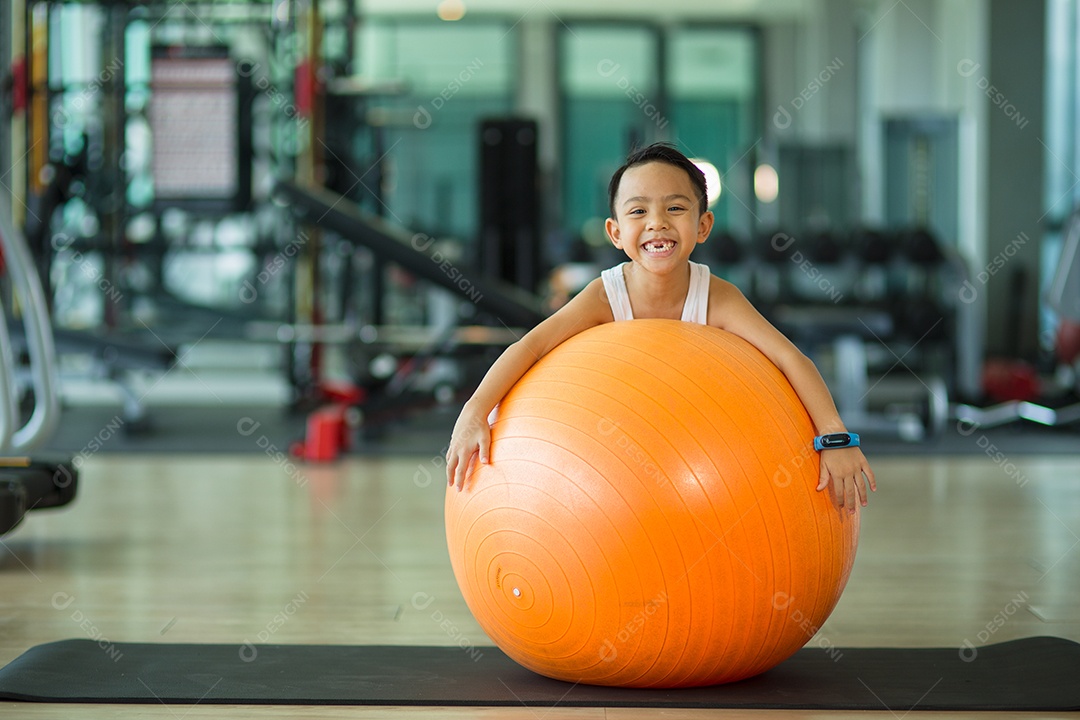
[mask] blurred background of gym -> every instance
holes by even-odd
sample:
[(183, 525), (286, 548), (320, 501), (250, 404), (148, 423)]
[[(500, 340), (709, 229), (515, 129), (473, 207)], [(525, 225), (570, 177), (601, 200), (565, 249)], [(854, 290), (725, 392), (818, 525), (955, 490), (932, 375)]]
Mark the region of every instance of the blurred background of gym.
[[(41, 277), (55, 341), (62, 419), (44, 447), (83, 459), (99, 451), (242, 452), (321, 463), (348, 453), (440, 454), (459, 407), (500, 351), (620, 256), (603, 237), (607, 180), (631, 147), (659, 140), (672, 141), (709, 171), (715, 230), (694, 258), (731, 281), (820, 365), (850, 429), (873, 437), (871, 453), (1077, 452), (1080, 279), (1080, 0), (937, 0), (676, 0), (672, 2), (573, 0), (292, 0), (217, 2), (85, 2), (0, 0), (0, 189)], [(3, 303), (11, 329), (14, 393), (25, 414), (34, 403), (17, 298), (5, 284)]]

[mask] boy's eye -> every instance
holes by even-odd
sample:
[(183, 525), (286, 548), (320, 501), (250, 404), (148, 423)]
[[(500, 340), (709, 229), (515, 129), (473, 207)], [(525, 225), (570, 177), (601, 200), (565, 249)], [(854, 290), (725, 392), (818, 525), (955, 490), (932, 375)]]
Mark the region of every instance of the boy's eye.
[(685, 208), (681, 206), (677, 205), (675, 205), (668, 208), (669, 212), (670, 211), (676, 212), (685, 210)]

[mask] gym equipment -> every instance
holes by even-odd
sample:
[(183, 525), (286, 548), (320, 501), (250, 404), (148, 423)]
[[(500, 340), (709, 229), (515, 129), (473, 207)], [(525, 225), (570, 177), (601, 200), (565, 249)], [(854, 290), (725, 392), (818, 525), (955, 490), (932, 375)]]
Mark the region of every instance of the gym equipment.
[(1080, 322), (1080, 207), (1070, 217), (1065, 229), (1061, 254), (1047, 297), (1048, 304), (1065, 319), (1074, 323)]
[[(1061, 638), (1033, 637), (974, 648), (869, 648), (805, 647), (775, 670), (737, 684), (672, 691), (572, 685), (550, 680), (520, 667), (496, 648), (470, 646), (463, 637), (448, 646), (394, 646), (127, 643), (74, 639), (34, 646), (0, 670), (0, 698), (10, 701), (208, 705), (388, 705), (392, 706), (657, 708), (822, 709), (880, 711), (880, 707), (943, 711), (998, 710), (1053, 712), (1080, 709), (1080, 644)], [(432, 598), (418, 592), (406, 613), (419, 610), (425, 619), (436, 607), (422, 604)]]
[(815, 432), (805, 409), (781, 372), (747, 341), (716, 328), (666, 320), (638, 320), (604, 324), (576, 335), (542, 358), (514, 387), (500, 405), (492, 431), (491, 463), (473, 469), (462, 490), (448, 489), (445, 505), (447, 539), (453, 570), (469, 608), (490, 638), (509, 656), (535, 672), (568, 682), (635, 687), (688, 687), (736, 681), (763, 672), (792, 655), (815, 634), (838, 601), (854, 562), (860, 514), (837, 508), (829, 492), (817, 492), (819, 461), (811, 445)]
[[(55, 430), (59, 414), (59, 404), (56, 392), (57, 374), (53, 341), (44, 292), (25, 241), (13, 226), (8, 198), (0, 194), (0, 245), (8, 275), (11, 279), (14, 293), (21, 305), (34, 401), (33, 411), (23, 425), (19, 425), (19, 385), (6, 321), (0, 323), (0, 453), (24, 453), (39, 446)], [(70, 462), (49, 462), (22, 457), (11, 457), (0, 460), (0, 536), (19, 524), (27, 511), (64, 505), (74, 499), (78, 473)]]
[[(977, 427), (992, 427), (1022, 420), (1048, 426), (1064, 426), (1080, 421), (1080, 402), (1075, 401), (1080, 392), (1080, 381), (1075, 370), (1067, 373), (1072, 387), (1042, 388), (1032, 370), (1016, 364), (1003, 366), (999, 363), (987, 363), (982, 378), (1012, 393), (1013, 399), (987, 407), (959, 403), (951, 407), (952, 415), (962, 423)], [(1068, 334), (1080, 319), (1080, 208), (1071, 214), (1065, 226), (1061, 253), (1055, 274), (1046, 297), (1047, 303), (1059, 316), (1056, 355), (1057, 362), (1066, 367), (1075, 360)], [(1033, 397), (1037, 392), (1040, 398)]]
[(532, 327), (544, 319), (546, 314), (539, 298), (504, 281), (490, 278), (441, 256), (429, 237), (412, 235), (407, 231), (363, 210), (354, 203), (331, 191), (316, 187), (305, 187), (284, 181), (277, 184), (274, 195), (279, 201), (291, 207), (301, 217), (312, 224), (338, 233), (345, 240), (365, 246), (376, 255), (399, 265), (411, 273), (472, 301), (480, 309), (490, 312), (509, 326)]
[(488, 276), (498, 278), (529, 292), (536, 292), (541, 280), (543, 264), (540, 224), (540, 201), (538, 155), (537, 144), (539, 133), (538, 122), (525, 118), (491, 118), (481, 122), (479, 129), (479, 199), (477, 267)]
[[(934, 326), (927, 318), (936, 307), (916, 302), (916, 296), (908, 294), (898, 302), (897, 295), (906, 293), (898, 271), (911, 269), (895, 259), (901, 249), (892, 247), (901, 235), (863, 228), (845, 239), (826, 231), (802, 235), (780, 230), (757, 237), (757, 262), (750, 299), (771, 322), (808, 355), (816, 359), (830, 387), (842, 418), (849, 429), (862, 433), (897, 436), (904, 441), (920, 441), (942, 433), (949, 415), (949, 385), (938, 368), (918, 363), (944, 346), (940, 334), (923, 342), (909, 336), (908, 307), (921, 309), (917, 321)], [(930, 233), (910, 233), (915, 239), (901, 244), (920, 259), (944, 256)], [(918, 292), (941, 287), (945, 281), (923, 281), (914, 284)], [(898, 339), (908, 341), (906, 347), (892, 348)], [(874, 370), (884, 374), (873, 377)]]
[(1059, 320), (1059, 324), (1055, 336), (1055, 356), (1058, 362), (1064, 365), (1075, 364), (1080, 357), (1080, 322), (1063, 317)]
[[(149, 427), (150, 421), (141, 393), (132, 388), (131, 373), (144, 371), (165, 372), (176, 362), (176, 351), (161, 344), (160, 335), (151, 344), (115, 335), (103, 335), (83, 330), (51, 328), (51, 333), (58, 355), (75, 354), (92, 359), (96, 376), (111, 380), (122, 395), (125, 433), (137, 432)], [(29, 198), (30, 207), (25, 230), (25, 241), (37, 258), (39, 276), (45, 297), (55, 300), (51, 271), (55, 262), (66, 262), (56, 257), (57, 250), (50, 235), (54, 230), (50, 222), (57, 210), (74, 197), (72, 185), (88, 181), (87, 155), (88, 140), (76, 155), (48, 164), (46, 174), (50, 178), (39, 195)], [(80, 243), (70, 238), (68, 248), (78, 250)], [(14, 327), (13, 334), (19, 334), (22, 327)]]
[[(388, 417), (404, 415), (404, 408), (451, 401), (461, 383), (458, 370), (441, 361), (453, 355), (470, 354), (509, 345), (525, 333), (515, 328), (536, 326), (547, 314), (540, 298), (497, 277), (491, 277), (445, 256), (439, 244), (424, 234), (413, 234), (362, 209), (354, 202), (329, 190), (281, 182), (275, 187), (275, 200), (289, 207), (301, 220), (339, 235), (343, 241), (368, 249), (376, 259), (394, 263), (408, 272), (437, 286), (445, 321), (429, 328), (377, 325), (281, 325), (270, 332), (281, 341), (295, 342), (306, 336), (314, 342), (347, 342), (363, 377), (356, 379), (364, 391), (359, 401), (365, 435), (383, 433)], [(332, 400), (309, 422), (307, 439), (294, 447), (297, 454), (310, 459), (330, 458), (337, 453), (319, 449), (338, 445), (354, 418), (344, 414), (342, 405)], [(493, 316), (492, 327), (456, 327), (463, 309)], [(320, 387), (317, 393), (323, 401), (326, 394)]]
[(323, 383), (322, 390), (328, 403), (308, 415), (304, 439), (291, 445), (289, 451), (292, 456), (311, 462), (326, 462), (334, 460), (350, 446), (351, 428), (359, 424), (359, 413), (354, 406), (363, 400), (365, 394), (362, 389), (344, 383), (340, 384)]

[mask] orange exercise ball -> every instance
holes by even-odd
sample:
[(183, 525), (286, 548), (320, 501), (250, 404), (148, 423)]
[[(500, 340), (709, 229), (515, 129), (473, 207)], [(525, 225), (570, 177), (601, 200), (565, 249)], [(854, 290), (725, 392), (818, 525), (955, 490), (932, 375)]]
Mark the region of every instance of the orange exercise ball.
[(462, 491), (450, 488), (445, 499), (446, 532), (453, 571), (469, 608), (492, 641), (516, 662), (542, 675), (569, 682), (632, 687), (689, 687), (736, 681), (765, 671), (790, 656), (810, 640), (838, 602), (854, 561), (860, 517), (837, 508), (829, 492), (816, 491), (820, 461), (811, 446), (815, 428), (783, 374), (745, 339), (715, 328), (668, 320), (636, 320), (603, 324), (571, 338), (539, 361), (503, 399), (492, 429), (491, 463), (472, 468)]

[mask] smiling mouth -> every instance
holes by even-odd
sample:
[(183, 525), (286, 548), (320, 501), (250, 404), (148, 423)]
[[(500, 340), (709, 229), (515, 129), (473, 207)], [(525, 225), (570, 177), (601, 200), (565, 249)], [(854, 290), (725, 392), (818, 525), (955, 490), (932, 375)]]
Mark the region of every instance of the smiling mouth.
[(658, 254), (666, 252), (674, 248), (676, 244), (675, 241), (669, 240), (655, 240), (644, 243), (642, 247), (646, 252), (651, 253)]

